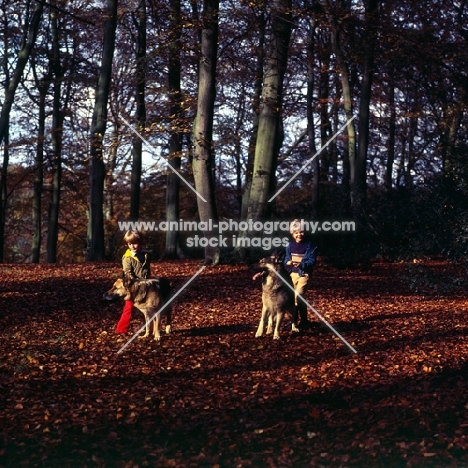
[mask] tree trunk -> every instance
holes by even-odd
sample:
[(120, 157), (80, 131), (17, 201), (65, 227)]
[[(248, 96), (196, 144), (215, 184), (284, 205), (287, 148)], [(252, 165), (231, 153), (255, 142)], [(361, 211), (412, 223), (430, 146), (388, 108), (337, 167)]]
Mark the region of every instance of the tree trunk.
[(413, 171), (415, 164), (416, 160), (415, 147), (415, 140), (417, 137), (417, 133), (419, 118), (419, 110), (416, 102), (415, 105), (411, 112), (409, 119), (408, 138), (408, 160), (404, 173), (405, 188), (411, 188), (413, 184)]
[[(343, 103), (346, 121), (349, 121), (353, 116), (353, 112), (351, 84), (348, 67), (342, 50), (340, 38), (340, 27), (335, 23), (331, 33), (331, 41), (334, 52), (337, 59), (338, 69), (340, 75), (341, 85), (343, 96)], [(356, 157), (356, 134), (353, 121), (347, 126), (348, 142), (345, 160), (343, 162), (343, 186), (347, 192), (347, 198), (350, 199), (350, 195), (349, 191), (350, 187), (350, 161), (355, 161)]]
[(41, 87), (36, 79), (36, 86), (38, 87), (39, 95), (38, 140), (34, 165), (34, 179), (33, 188), (32, 215), (33, 233), (31, 251), (31, 262), (36, 264), (40, 262), (40, 255), (42, 239), (42, 206), (44, 163), (45, 118), (46, 120), (45, 103), (47, 90), (49, 86), (50, 81), (47, 80), (47, 85)]
[(271, 4), (271, 32), (265, 64), (265, 69), (263, 81), (262, 97), (260, 105), (258, 134), (256, 143), (255, 156), (248, 212), (247, 218), (255, 221), (264, 219), (268, 209), (268, 201), (273, 194), (274, 180), (278, 153), (282, 135), (281, 115), (283, 86), (283, 81), (287, 63), (290, 36), (291, 32), (291, 0), (273, 0)]
[(9, 115), (6, 121), (6, 126), (7, 130), (4, 137), (3, 162), (0, 172), (1, 172), (0, 187), (0, 195), (1, 199), (0, 204), (0, 262), (3, 263), (4, 259), (5, 230), (6, 214), (7, 209), (8, 193), (7, 182), (9, 159)]
[(364, 39), (364, 62), (363, 77), (361, 83), (358, 130), (358, 149), (355, 159), (350, 154), (351, 198), (351, 207), (357, 219), (363, 218), (365, 211), (366, 189), (366, 172), (367, 154), (369, 142), (370, 109), (371, 95), (374, 67), (374, 60), (377, 24), (379, 20), (378, 9), (378, 0), (365, 0), (366, 32), (366, 36)]
[[(137, 31), (136, 72), (136, 114), (138, 131), (142, 134), (145, 134), (146, 124), (146, 73), (147, 69), (146, 46), (147, 41), (146, 34), (146, 25), (147, 21), (146, 4), (146, 0), (140, 0), (134, 20)], [(134, 221), (138, 221), (140, 206), (141, 178), (142, 168), (142, 156), (143, 142), (138, 136), (134, 136), (132, 148), (132, 164), (130, 193), (131, 197), (130, 204), (130, 219)]]
[[(214, 107), (216, 91), (216, 67), (218, 36), (218, 16), (219, 0), (204, 0), (203, 25), (201, 44), (201, 54), (199, 64), (198, 100), (193, 132), (193, 140), (194, 144), (192, 164), (196, 190), (206, 201), (197, 196), (197, 200), (199, 216), (202, 223), (207, 223), (211, 220), (213, 224), (217, 224), (217, 216), (214, 192), (214, 151), (212, 138), (213, 130)], [(204, 235), (206, 242), (210, 242), (205, 247), (205, 263), (219, 263), (220, 247), (216, 244), (217, 236), (213, 233), (205, 230)]]
[[(324, 146), (332, 135), (332, 130), (331, 126), (329, 109), (330, 93), (329, 87), (330, 79), (330, 56), (331, 52), (328, 44), (323, 44), (319, 51), (320, 53), (320, 61), (321, 71), (319, 81), (319, 91), (318, 89), (319, 99), (320, 127), (320, 137), (321, 147)], [(321, 166), (320, 179), (326, 184), (328, 181), (328, 177), (330, 165), (330, 151), (328, 147), (320, 152)]]
[[(104, 197), (103, 208), (104, 226), (114, 226), (115, 216), (113, 183), (121, 178), (121, 174), (114, 175), (117, 166), (118, 154), (121, 132), (121, 128), (118, 123), (118, 118), (115, 118), (111, 136), (110, 137), (109, 151), (106, 166), (106, 173), (104, 183)], [(120, 247), (121, 239), (117, 232), (113, 235), (110, 234), (105, 237), (105, 249), (106, 255), (112, 257), (116, 250)], [(124, 170), (128, 166), (124, 164), (121, 169)]]
[(44, 3), (40, 2), (36, 2), (35, 9), (33, 13), (26, 40), (18, 54), (18, 59), (15, 70), (7, 88), (6, 87), (5, 96), (0, 115), (0, 144), (2, 143), (9, 130), (9, 116), (13, 103), (16, 90), (20, 82), (25, 67), (28, 61), (37, 36), (38, 29), (42, 15)]
[(32, 211), (32, 226), (33, 232), (31, 250), (31, 262), (36, 264), (40, 262), (40, 258), (42, 241), (42, 204), (43, 190), (44, 168), (44, 150), (46, 119), (46, 101), (51, 83), (53, 74), (53, 65), (51, 65), (44, 76), (38, 77), (37, 60), (33, 59), (31, 62), (31, 70), (33, 74), (35, 82), (35, 86), (38, 92), (39, 98), (37, 102), (38, 106), (38, 132), (36, 152), (33, 170), (34, 175), (33, 188)]
[[(182, 118), (181, 95), (181, 69), (180, 54), (181, 46), (180, 41), (181, 33), (180, 0), (170, 0), (169, 29), (169, 62), (168, 75), (169, 97), (169, 112), (170, 116), (169, 129), (169, 152), (168, 156), (170, 164), (175, 170), (180, 171), (181, 166), (182, 146), (182, 137), (181, 124)], [(166, 202), (166, 220), (169, 226), (171, 222), (175, 222), (179, 220), (179, 210), (180, 178), (171, 170), (167, 173)], [(166, 238), (164, 258), (177, 258), (183, 255), (179, 243), (179, 234), (178, 230), (168, 229), (166, 232)]]
[[(314, 32), (315, 28), (315, 23), (313, 20), (310, 28), (309, 41), (307, 51), (307, 131), (310, 157), (313, 157), (317, 152), (315, 141), (315, 125), (313, 116), (314, 112), (313, 105), (313, 94), (315, 86), (315, 59), (315, 36)], [(318, 215), (319, 197), (320, 177), (320, 161), (318, 156), (313, 159), (311, 164), (312, 174), (311, 199), (311, 212), (312, 218), (316, 218)]]
[(239, 218), (242, 210), (243, 188), (243, 178), (244, 174), (243, 161), (243, 150), (241, 134), (246, 118), (246, 103), (247, 99), (250, 99), (250, 95), (243, 84), (239, 93), (239, 99), (236, 105), (235, 114), (233, 133), (235, 135), (233, 143), (233, 153), (232, 155), (234, 160), (235, 174), (235, 196), (237, 203), (236, 210)]
[(0, 262), (4, 261), (5, 224), (8, 193), (7, 188), (7, 181), (9, 158), (9, 136), (10, 114), (16, 92), (36, 39), (43, 10), (43, 3), (37, 1), (24, 43), (18, 54), (18, 60), (12, 77), (10, 77), (7, 69), (5, 76), (5, 94), (0, 114), (0, 145), (4, 142), (3, 161), (1, 169), (0, 184)]
[(107, 11), (104, 32), (103, 51), (101, 67), (90, 133), (90, 199), (88, 228), (87, 251), (86, 257), (88, 261), (102, 260), (105, 258), (103, 213), (105, 166), (103, 158), (103, 137), (105, 132), (107, 120), (107, 107), (112, 75), (112, 63), (115, 45), (115, 35), (117, 23), (117, 12), (118, 0), (107, 0)]
[(385, 186), (386, 190), (390, 191), (392, 187), (393, 173), (393, 168), (395, 157), (395, 147), (396, 125), (396, 117), (395, 94), (395, 86), (392, 73), (390, 81), (388, 84), (389, 88), (389, 106), (390, 110), (389, 123), (388, 135), (387, 144), (387, 158), (385, 176)]
[(49, 208), (47, 245), (47, 263), (55, 263), (57, 259), (58, 226), (59, 220), (60, 199), (62, 172), (62, 150), (63, 128), (63, 113), (61, 109), (61, 94), (62, 72), (60, 61), (60, 46), (58, 37), (57, 16), (54, 11), (52, 14), (52, 66), (54, 73), (53, 119), (52, 128), (53, 163), (52, 188), (52, 196)]
[(252, 181), (255, 154), (255, 150), (258, 132), (259, 114), (262, 90), (263, 75), (264, 57), (265, 29), (266, 25), (264, 12), (263, 11), (258, 20), (259, 28), (259, 45), (258, 43), (256, 58), (257, 56), (253, 102), (253, 109), (252, 130), (249, 144), (247, 164), (246, 169), (244, 190), (242, 200), (241, 215), (240, 217), (242, 221), (247, 219)]
[(455, 103), (452, 108), (446, 108), (443, 128), (444, 128), (441, 148), (442, 158), (442, 173), (445, 178), (457, 178), (457, 156), (456, 142), (459, 130), (462, 123), (462, 119), (464, 114), (463, 106), (458, 103)]

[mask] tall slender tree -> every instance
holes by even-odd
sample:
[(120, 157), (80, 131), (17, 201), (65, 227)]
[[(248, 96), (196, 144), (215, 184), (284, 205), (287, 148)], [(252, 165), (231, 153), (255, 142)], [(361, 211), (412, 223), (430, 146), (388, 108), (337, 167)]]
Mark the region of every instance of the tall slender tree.
[(52, 117), (52, 145), (53, 149), (52, 172), (52, 195), (49, 207), (47, 247), (47, 261), (54, 264), (57, 260), (57, 247), (59, 224), (60, 205), (62, 178), (62, 156), (63, 122), (64, 118), (61, 103), (61, 94), (63, 74), (60, 57), (60, 50), (57, 11), (52, 8), (51, 15), (52, 47), (52, 56), (51, 60), (54, 79), (54, 84)]
[(106, 5), (102, 59), (99, 80), (97, 85), (95, 102), (90, 134), (90, 186), (89, 215), (86, 259), (90, 261), (103, 260), (105, 256), (104, 229), (104, 218), (103, 213), (105, 166), (103, 155), (103, 137), (106, 129), (107, 119), (107, 107), (112, 75), (112, 63), (115, 47), (115, 40), (117, 24), (117, 14), (118, 0), (107, 0)]
[[(147, 43), (147, 23), (146, 0), (139, 0), (137, 10), (133, 17), (137, 33), (136, 42), (136, 97), (136, 116), (138, 131), (144, 134), (146, 127), (146, 81), (147, 59), (146, 55)], [(143, 146), (142, 141), (138, 136), (134, 136), (132, 146), (132, 164), (130, 194), (130, 219), (137, 221), (139, 216), (141, 184), (142, 162), (142, 154)]]
[(314, 157), (317, 151), (315, 141), (315, 134), (314, 111), (313, 99), (315, 88), (315, 64), (314, 60), (315, 52), (315, 43), (316, 39), (315, 34), (315, 21), (313, 18), (309, 26), (307, 54), (307, 128), (309, 147), (309, 151), (314, 158), (311, 164), (313, 175), (312, 173), (311, 196), (311, 213), (312, 217), (318, 216), (319, 204), (320, 172), (320, 160), (318, 156)]
[[(3, 161), (0, 177), (0, 262), (3, 262), (3, 255), (5, 239), (5, 230), (6, 210), (8, 194), (7, 183), (9, 160), (9, 148), (10, 114), (14, 101), (15, 94), (30, 56), (37, 37), (39, 27), (42, 17), (44, 4), (41, 2), (36, 2), (30, 21), (26, 18), (25, 22), (24, 35), (21, 47), (18, 53), (18, 57), (13, 74), (11, 76), (8, 67), (8, 60), (4, 60), (5, 78), (5, 94), (0, 113), (0, 145), (4, 142)], [(5, 53), (8, 53), (8, 44), (5, 44)], [(29, 13), (29, 7), (25, 11)], [(3, 19), (7, 22), (7, 16)]]
[[(345, 52), (343, 50), (342, 38), (343, 32), (341, 25), (344, 18), (350, 15), (349, 5), (345, 2), (339, 1), (340, 11), (340, 16), (338, 17), (332, 14), (328, 0), (323, 0), (322, 4), (330, 19), (330, 35), (332, 48), (336, 58), (343, 97), (343, 105), (346, 121), (350, 121), (353, 116), (353, 103), (352, 84), (348, 65)], [(346, 158), (343, 163), (344, 167), (343, 174), (343, 185), (349, 190), (350, 179), (349, 166), (349, 161), (356, 161), (356, 135), (354, 123), (352, 121), (347, 127), (348, 144), (345, 154)]]
[(29, 59), (32, 49), (36, 41), (39, 26), (42, 16), (44, 4), (37, 1), (30, 21), (25, 30), (25, 36), (20, 50), (18, 54), (18, 58), (15, 69), (8, 86), (5, 91), (5, 99), (4, 99), (0, 114), (0, 144), (2, 143), (9, 129), (9, 118), (11, 109), (13, 105), (15, 94), (18, 86), (23, 75), (24, 70)]
[[(170, 0), (169, 7), (168, 77), (169, 119), (169, 129), (168, 158), (171, 165), (175, 170), (180, 171), (181, 165), (183, 131), (182, 132), (181, 125), (183, 115), (181, 103), (181, 59), (180, 55), (181, 47), (181, 9), (180, 0)], [(177, 222), (179, 218), (180, 200), (180, 177), (171, 170), (167, 173), (166, 204), (166, 220), (170, 226), (172, 222)], [(179, 232), (175, 229), (167, 229), (166, 236), (164, 258), (176, 258), (182, 256), (183, 254), (179, 244)]]
[[(216, 67), (217, 61), (219, 0), (205, 0), (203, 8), (199, 66), (197, 111), (193, 129), (193, 159), (192, 163), (195, 186), (198, 193), (197, 200), (200, 221), (208, 227), (210, 222), (216, 224), (218, 219), (214, 191), (214, 180), (215, 160), (213, 144), (213, 130), (214, 108), (216, 93)], [(208, 243), (205, 247), (205, 263), (219, 263), (220, 250), (217, 244), (217, 236), (213, 237), (213, 233), (207, 229), (203, 234)]]
[(262, 91), (265, 50), (264, 46), (265, 42), (265, 33), (266, 23), (264, 5), (262, 5), (256, 21), (258, 25), (258, 44), (256, 48), (255, 59), (256, 60), (254, 80), (254, 89), (252, 103), (252, 130), (248, 148), (247, 163), (245, 174), (245, 179), (244, 192), (242, 197), (241, 218), (243, 220), (247, 219), (250, 200), (250, 193), (252, 182), (255, 154), (255, 149), (258, 131), (260, 106)]
[(277, 158), (282, 139), (281, 133), (282, 129), (281, 116), (283, 93), (283, 82), (288, 58), (289, 42), (291, 34), (292, 14), (292, 0), (273, 0), (268, 6), (270, 10), (271, 22), (264, 69), (262, 95), (260, 105), (258, 133), (256, 142), (254, 163), (248, 210), (248, 219), (257, 220), (262, 220), (267, 213), (269, 199), (273, 194), (272, 189), (274, 185)]
[(369, 143), (370, 109), (374, 73), (375, 51), (379, 20), (379, 0), (364, 0), (365, 12), (365, 26), (363, 42), (364, 44), (364, 56), (363, 71), (360, 89), (359, 116), (358, 129), (358, 149), (355, 157), (350, 153), (350, 174), (351, 204), (354, 215), (359, 219), (365, 219), (365, 205), (367, 185), (366, 181), (367, 171), (367, 154)]
[(390, 111), (389, 113), (388, 136), (386, 143), (387, 153), (388, 153), (385, 171), (385, 186), (387, 190), (391, 190), (392, 186), (395, 157), (396, 122), (395, 88), (395, 81), (394, 83), (395, 72), (392, 67), (389, 73), (388, 83), (388, 103)]
[(44, 76), (39, 77), (33, 58), (34, 52), (31, 57), (32, 66), (31, 67), (39, 96), (38, 99), (38, 134), (34, 165), (34, 173), (32, 211), (33, 236), (31, 250), (31, 263), (40, 263), (40, 258), (42, 239), (42, 204), (44, 171), (44, 155), (46, 120), (46, 98), (51, 82), (51, 74), (49, 70)]

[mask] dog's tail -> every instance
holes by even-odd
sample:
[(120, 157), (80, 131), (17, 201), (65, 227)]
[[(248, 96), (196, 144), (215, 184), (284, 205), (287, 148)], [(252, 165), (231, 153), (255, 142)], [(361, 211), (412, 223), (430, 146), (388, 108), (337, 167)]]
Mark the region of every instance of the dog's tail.
[(167, 303), (170, 300), (172, 291), (171, 290), (171, 286), (169, 281), (165, 278), (159, 278), (159, 280), (161, 295), (163, 302), (163, 303)]

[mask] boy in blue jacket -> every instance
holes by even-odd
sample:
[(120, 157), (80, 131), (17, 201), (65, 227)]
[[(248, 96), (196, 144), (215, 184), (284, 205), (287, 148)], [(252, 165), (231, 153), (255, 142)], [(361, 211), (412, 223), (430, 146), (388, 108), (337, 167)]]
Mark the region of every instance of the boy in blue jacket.
[(296, 307), (299, 313), (300, 320), (299, 327), (302, 330), (309, 328), (310, 324), (307, 317), (307, 304), (298, 297), (299, 295), (304, 297), (308, 287), (309, 278), (312, 272), (313, 267), (316, 262), (316, 257), (317, 247), (310, 241), (306, 239), (303, 224), (300, 220), (296, 219), (290, 224), (290, 231), (292, 239), (286, 248), (284, 263), (286, 268), (290, 274), (292, 279), (295, 291), (295, 297)]

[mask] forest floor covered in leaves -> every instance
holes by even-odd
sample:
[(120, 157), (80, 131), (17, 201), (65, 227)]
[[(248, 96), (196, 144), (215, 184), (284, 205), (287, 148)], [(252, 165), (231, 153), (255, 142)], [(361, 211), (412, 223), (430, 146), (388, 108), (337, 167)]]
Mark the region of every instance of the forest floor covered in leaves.
[[(123, 304), (102, 302), (102, 294), (120, 274), (120, 264), (0, 265), (0, 467), (234, 467), (435, 467), (468, 466), (468, 281), (463, 266), (434, 261), (422, 264), (375, 264), (366, 272), (334, 269), (321, 262), (315, 271), (306, 299), (357, 351), (356, 355), (310, 311), (313, 328), (295, 336), (285, 327), (279, 342), (268, 336), (254, 338), (261, 311), (261, 283), (252, 281), (252, 272), (244, 265), (207, 267), (175, 300), (172, 335), (163, 335), (160, 342), (136, 339), (117, 353), (143, 324), (142, 314), (134, 313), (131, 330), (124, 338), (114, 332)], [(153, 275), (169, 277), (176, 292), (201, 268), (197, 260), (153, 263)]]

